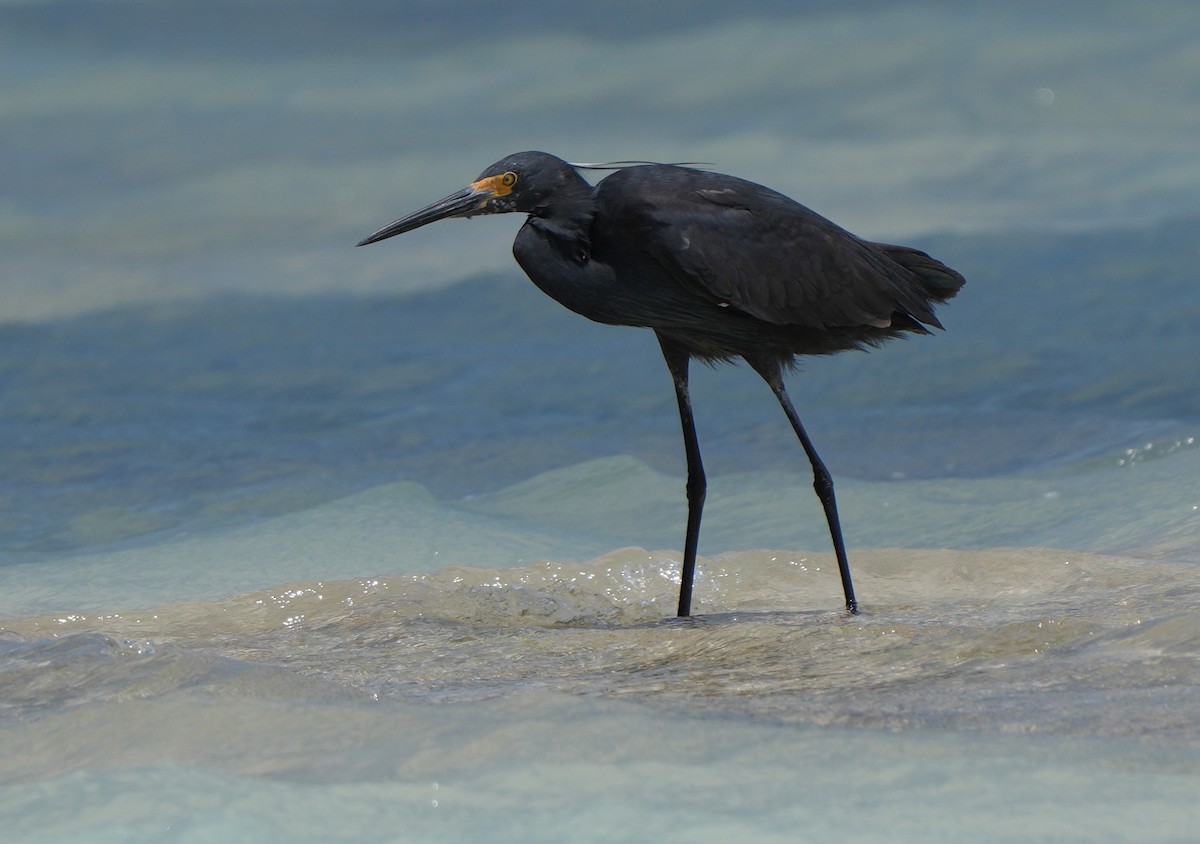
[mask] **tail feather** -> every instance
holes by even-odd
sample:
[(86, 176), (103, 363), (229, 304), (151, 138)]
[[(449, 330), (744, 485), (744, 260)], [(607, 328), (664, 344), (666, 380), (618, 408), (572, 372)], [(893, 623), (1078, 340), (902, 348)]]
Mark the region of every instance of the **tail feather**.
[(919, 292), (926, 298), (935, 302), (944, 302), (954, 297), (965, 283), (964, 276), (922, 251), (909, 247), (886, 244), (871, 244), (882, 251), (892, 260), (910, 272), (918, 284)]

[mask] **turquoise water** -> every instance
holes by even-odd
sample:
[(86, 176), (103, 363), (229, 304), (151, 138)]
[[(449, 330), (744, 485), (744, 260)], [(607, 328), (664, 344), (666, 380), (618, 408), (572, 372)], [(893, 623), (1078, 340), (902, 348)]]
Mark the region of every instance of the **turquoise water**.
[[(1200, 401), (1196, 138), (1200, 19), (1184, 4), (844, 4), (835, 12), (791, 4), (590, 7), (280, 3), (253, 5), (34, 2), (0, 5), (0, 148), (10, 164), (0, 198), (0, 812), (11, 841), (814, 840), (1187, 841), (1195, 827), (1200, 715)], [(540, 295), (510, 260), (515, 217), (445, 223), (366, 250), (350, 245), (385, 222), (456, 189), (501, 155), (532, 147), (580, 160), (696, 160), (779, 188), (863, 235), (925, 247), (968, 276), (968, 287), (941, 312), (946, 333), (805, 364), (788, 386), (835, 479), (863, 614), (847, 618), (804, 458), (768, 390), (746, 368), (697, 369), (692, 392), (710, 481), (694, 620), (672, 620), (684, 516), (682, 453), (672, 391), (652, 335), (586, 323)]]

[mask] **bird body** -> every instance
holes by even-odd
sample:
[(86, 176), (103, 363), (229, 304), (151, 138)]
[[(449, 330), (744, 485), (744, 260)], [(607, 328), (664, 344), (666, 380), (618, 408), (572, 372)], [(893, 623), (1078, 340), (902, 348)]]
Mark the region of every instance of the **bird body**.
[(534, 284), (565, 307), (597, 322), (649, 328), (656, 332), (676, 388), (688, 466), (688, 521), (678, 615), (688, 616), (700, 520), (706, 486), (688, 392), (687, 364), (692, 357), (707, 362), (745, 359), (773, 389), (812, 463), (815, 488), (824, 505), (850, 611), (856, 606), (829, 474), (810, 442), (783, 386), (781, 370), (792, 367), (797, 355), (825, 354), (876, 345), (906, 333), (929, 334), (929, 327), (941, 328), (932, 306), (956, 295), (964, 277), (917, 249), (865, 241), (777, 191), (736, 177), (674, 165), (650, 164), (621, 168), (592, 187), (571, 164), (547, 153), (529, 152), (508, 156), (485, 170), (469, 187), (381, 229), (358, 244), (372, 243), (446, 217), (511, 212), (528, 214), (512, 246), (516, 260)]
[[(553, 217), (531, 214), (514, 242), (514, 257), (538, 287), (565, 306), (598, 322), (654, 328), (682, 341), (699, 359), (724, 360), (768, 351), (784, 361), (795, 355), (821, 354), (876, 344), (906, 332), (928, 333), (924, 326), (941, 327), (929, 303), (951, 297), (962, 283), (961, 276), (915, 249), (867, 242), (774, 190), (731, 176), (669, 165), (642, 165), (619, 170), (592, 188), (570, 165), (555, 159), (563, 169), (559, 185), (571, 185), (549, 210)], [(520, 156), (495, 166), (520, 167)], [(571, 273), (562, 273), (564, 261), (573, 265)]]

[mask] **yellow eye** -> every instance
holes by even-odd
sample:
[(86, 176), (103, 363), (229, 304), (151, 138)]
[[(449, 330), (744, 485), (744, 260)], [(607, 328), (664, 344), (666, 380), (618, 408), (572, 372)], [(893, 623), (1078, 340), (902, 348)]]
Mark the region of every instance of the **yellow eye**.
[(501, 182), (505, 187), (510, 187), (516, 183), (517, 179), (517, 174), (511, 171), (507, 171), (501, 177)]

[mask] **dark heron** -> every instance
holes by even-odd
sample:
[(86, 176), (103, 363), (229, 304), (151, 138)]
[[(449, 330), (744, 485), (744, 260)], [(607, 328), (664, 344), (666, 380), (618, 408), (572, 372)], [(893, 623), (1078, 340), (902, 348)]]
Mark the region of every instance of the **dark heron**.
[(688, 369), (691, 358), (710, 363), (743, 359), (770, 385), (807, 455), (814, 473), (814, 488), (824, 509), (839, 567), (848, 613), (858, 612), (830, 472), (819, 456), (789, 398), (782, 377), (800, 355), (826, 354), (872, 346), (907, 333), (930, 334), (928, 327), (942, 328), (932, 307), (953, 297), (964, 283), (963, 276), (917, 249), (866, 241), (774, 190), (731, 176), (676, 165), (648, 164), (620, 168), (593, 187), (579, 174), (580, 167), (543, 152), (523, 152), (496, 162), (466, 187), (369, 235), (358, 246), (379, 241), (445, 218), (516, 212), (528, 215), (512, 247), (518, 264), (542, 291), (572, 311), (600, 323), (651, 328), (655, 331), (675, 387), (686, 453), (688, 514), (677, 615), (688, 617), (706, 483), (689, 394)]

